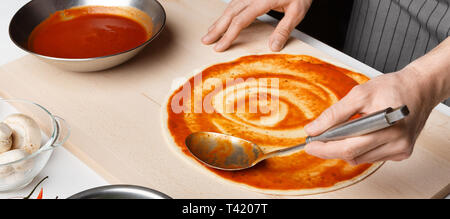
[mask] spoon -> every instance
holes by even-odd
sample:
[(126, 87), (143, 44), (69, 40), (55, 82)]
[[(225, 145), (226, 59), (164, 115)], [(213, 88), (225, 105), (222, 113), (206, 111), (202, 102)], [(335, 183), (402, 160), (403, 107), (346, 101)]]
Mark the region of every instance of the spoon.
[(259, 146), (250, 141), (228, 135), (210, 132), (199, 132), (189, 135), (186, 139), (185, 143), (191, 154), (197, 159), (208, 166), (217, 169), (230, 171), (247, 169), (266, 159), (277, 156), (282, 156), (291, 154), (300, 151), (309, 143), (315, 141), (319, 141), (324, 142), (340, 140), (351, 137), (361, 136), (370, 133), (392, 126), (398, 121), (403, 119), (410, 113), (406, 105), (395, 109), (389, 108), (345, 123), (332, 128), (317, 136), (311, 136), (307, 137), (304, 144), (286, 148), (268, 153), (264, 153)]

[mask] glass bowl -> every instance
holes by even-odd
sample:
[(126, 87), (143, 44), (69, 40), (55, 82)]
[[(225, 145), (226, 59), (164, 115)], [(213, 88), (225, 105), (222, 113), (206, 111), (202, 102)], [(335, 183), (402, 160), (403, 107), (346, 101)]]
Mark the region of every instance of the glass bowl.
[(16, 190), (24, 187), (30, 183), (41, 171), (43, 169), (55, 148), (62, 146), (69, 136), (70, 134), (70, 129), (66, 122), (61, 118), (52, 114), (46, 109), (40, 105), (27, 100), (13, 99), (0, 99), (0, 122), (10, 115), (20, 113), (24, 114), (34, 119), (38, 124), (41, 130), (42, 138), (40, 148), (33, 153), (19, 160), (7, 163), (0, 164), (0, 191), (7, 191)]

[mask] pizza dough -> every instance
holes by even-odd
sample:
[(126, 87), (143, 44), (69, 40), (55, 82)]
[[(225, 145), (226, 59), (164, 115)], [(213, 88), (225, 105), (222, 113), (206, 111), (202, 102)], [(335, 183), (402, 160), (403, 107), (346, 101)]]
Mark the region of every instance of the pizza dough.
[(303, 143), (306, 137), (303, 127), (319, 116), (321, 112), (344, 97), (353, 87), (368, 80), (366, 76), (327, 63), (309, 56), (296, 55), (272, 54), (247, 56), (228, 63), (223, 63), (211, 66), (192, 77), (169, 96), (162, 108), (163, 128), (170, 146), (175, 152), (188, 159), (190, 163), (200, 167), (218, 178), (262, 193), (282, 195), (303, 195), (327, 192), (345, 187), (363, 179), (375, 171), (382, 163), (352, 166), (341, 160), (324, 160), (307, 154), (303, 151), (283, 157), (275, 157), (262, 162), (254, 167), (243, 171), (221, 171), (207, 167), (193, 157), (185, 146), (184, 140), (191, 132), (208, 131), (227, 134), (249, 140), (259, 145), (267, 152)]

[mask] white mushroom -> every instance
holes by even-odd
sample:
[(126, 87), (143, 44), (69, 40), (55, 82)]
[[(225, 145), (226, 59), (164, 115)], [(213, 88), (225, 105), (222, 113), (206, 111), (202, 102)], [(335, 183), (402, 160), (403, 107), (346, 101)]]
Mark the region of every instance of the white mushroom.
[(30, 168), (31, 168), (31, 162), (27, 161), (23, 161), (9, 165), (2, 166), (2, 164), (4, 164), (12, 162), (17, 161), (24, 158), (30, 154), (26, 151), (22, 149), (15, 149), (17, 150), (13, 150), (0, 154), (0, 178), (1, 178), (12, 175), (13, 174), (17, 171), (17, 172), (21, 172), (25, 171)]
[(12, 147), (14, 149), (23, 149), (29, 153), (33, 153), (39, 149), (41, 145), (41, 131), (37, 123), (33, 119), (28, 116), (21, 114), (14, 114), (7, 117), (4, 122), (6, 124), (12, 129), (12, 138), (13, 142)]
[(11, 149), (12, 143), (12, 131), (10, 127), (7, 124), (3, 123), (0, 122), (0, 154), (7, 151)]

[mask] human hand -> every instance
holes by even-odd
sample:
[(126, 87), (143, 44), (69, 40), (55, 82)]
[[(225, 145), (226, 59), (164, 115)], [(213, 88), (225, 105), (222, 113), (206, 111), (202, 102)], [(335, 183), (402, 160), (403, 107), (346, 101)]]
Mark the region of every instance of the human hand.
[(432, 110), (439, 102), (434, 96), (431, 84), (424, 80), (420, 74), (414, 67), (408, 67), (398, 72), (380, 76), (364, 84), (355, 87), (340, 101), (326, 110), (313, 122), (305, 127), (307, 134), (311, 136), (319, 135), (328, 129), (346, 121), (352, 116), (359, 113), (364, 114), (369, 114), (390, 107), (396, 108), (402, 105), (407, 105), (410, 111), (410, 115), (406, 118), (393, 126), (367, 135), (337, 141), (333, 141), (325, 143), (321, 142), (313, 142), (307, 145), (305, 149), (307, 153), (325, 159), (342, 159), (353, 165), (364, 163), (371, 163), (390, 160), (399, 161), (409, 158), (413, 151), (414, 145)]
[(223, 14), (209, 29), (207, 34), (202, 38), (202, 42), (207, 45), (217, 42), (214, 48), (216, 51), (220, 52), (224, 51), (230, 47), (232, 43), (237, 37), (242, 29), (247, 27), (258, 17), (272, 10), (285, 13), (284, 17), (279, 23), (275, 30), (269, 38), (269, 46), (272, 51), (279, 51), (283, 48), (289, 37), (292, 31), (303, 19), (312, 3), (312, 0), (233, 0)]

